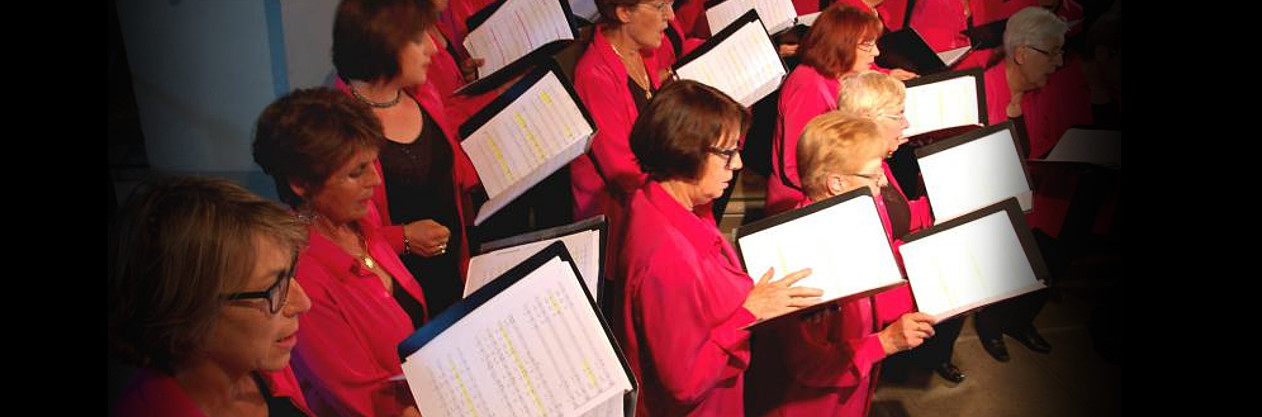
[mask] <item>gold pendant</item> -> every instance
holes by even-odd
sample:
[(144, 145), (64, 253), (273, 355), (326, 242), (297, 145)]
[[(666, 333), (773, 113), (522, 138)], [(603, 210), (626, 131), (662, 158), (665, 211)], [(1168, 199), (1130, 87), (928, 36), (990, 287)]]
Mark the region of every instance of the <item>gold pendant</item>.
[(366, 254), (361, 258), (361, 260), (365, 266), (369, 269), (374, 269), (375, 267), (375, 262), (371, 257), (370, 255)]

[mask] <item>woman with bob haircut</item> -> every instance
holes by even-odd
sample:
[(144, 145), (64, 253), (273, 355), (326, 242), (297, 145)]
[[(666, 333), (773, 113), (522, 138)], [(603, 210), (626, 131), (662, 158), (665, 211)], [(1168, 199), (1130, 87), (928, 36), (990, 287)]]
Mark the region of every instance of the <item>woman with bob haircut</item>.
[(141, 369), (110, 415), (127, 416), (187, 416), (232, 415), (311, 416), (289, 364), (299, 326), (299, 317), (312, 306), (301, 285), (292, 281), (297, 255), (307, 238), (302, 226), (283, 208), (223, 179), (176, 178), (146, 182), (130, 197), (112, 226), (109, 248), (108, 313), (108, 340), (111, 355)]
[(374, 194), (383, 182), (374, 166), (381, 143), (381, 124), (368, 108), (344, 94), (325, 88), (298, 90), (269, 105), (259, 117), (253, 147), (255, 161), (274, 179), (279, 195), (307, 225), (310, 244), (300, 257), (298, 278), (312, 301), (312, 310), (300, 320), (306, 330), (299, 335), (294, 365), (313, 410), (322, 415), (359, 416), (398, 416), (417, 412), (406, 383), (395, 378), (402, 373), (396, 345), (427, 321), (425, 292), (400, 260), (378, 222)]
[(437, 12), (430, 1), (402, 0), (344, 0), (338, 5), (333, 32), (333, 61), (338, 74), (337, 88), (368, 107), (383, 129), (379, 158), (373, 165), (383, 180), (374, 195), (383, 235), (413, 276), (424, 283), (429, 297), (429, 315), (436, 315), (460, 299), (469, 255), (466, 212), (472, 205), (471, 192), (480, 180), (460, 145), (456, 129), (448, 122), (442, 102), (428, 76), (437, 48), (430, 33), (434, 26)]
[(789, 75), (781, 88), (778, 115), (772, 141), (772, 170), (767, 182), (766, 212), (769, 216), (792, 209), (804, 197), (797, 167), (797, 144), (804, 126), (816, 116), (836, 109), (841, 77), (850, 73), (868, 70), (879, 52), (875, 42), (881, 31), (881, 23), (872, 13), (847, 5), (834, 4), (823, 11), (797, 50), (802, 62)]
[(631, 196), (627, 216), (627, 235), (621, 250), (616, 274), (622, 286), (614, 320), (630, 365), (643, 385), (636, 413), (640, 416), (678, 416), (743, 415), (744, 372), (750, 362), (749, 331), (742, 329), (758, 320), (816, 303), (822, 290), (790, 286), (811, 273), (805, 269), (771, 282), (774, 271), (769, 270), (756, 282), (743, 271), (735, 253), (716, 227), (705, 205), (721, 195), (741, 165), (738, 140), (749, 124), (748, 111), (720, 91), (693, 81), (676, 81), (661, 89), (632, 127), (630, 147), (647, 179)]

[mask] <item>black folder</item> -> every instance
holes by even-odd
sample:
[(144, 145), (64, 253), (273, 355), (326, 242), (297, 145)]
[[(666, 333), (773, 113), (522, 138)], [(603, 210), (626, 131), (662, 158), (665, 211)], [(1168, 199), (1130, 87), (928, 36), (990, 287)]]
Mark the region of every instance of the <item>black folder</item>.
[[(868, 187), (861, 188), (797, 209), (783, 213), (737, 228), (735, 233), (736, 249), (743, 268), (752, 276), (760, 276), (764, 271), (749, 271), (740, 240), (747, 236), (810, 216), (841, 204), (863, 197), (874, 199), (879, 197), (873, 195)], [(748, 327), (752, 329), (773, 327), (789, 323), (805, 315), (837, 305), (863, 298), (894, 288), (907, 282), (901, 279), (897, 282), (829, 300), (783, 315), (775, 317), (754, 324)], [(890, 251), (892, 261), (897, 262), (893, 256), (894, 250), (887, 238), (884, 240), (886, 249)], [(843, 232), (835, 230), (819, 231), (830, 236)], [(786, 274), (794, 271), (775, 271), (779, 274)], [(819, 245), (828, 246), (828, 242), (822, 240)]]
[(917, 87), (965, 77), (973, 77), (975, 84), (975, 93), (978, 119), (976, 124), (953, 126), (946, 126), (930, 131), (914, 135), (909, 139), (915, 147), (924, 146), (942, 140), (964, 134), (981, 127), (989, 124), (985, 87), (984, 72), (982, 68), (971, 68), (967, 69), (945, 72), (924, 76), (905, 81), (904, 85), (912, 95), (911, 90)]
[[(488, 92), (510, 80), (536, 64), (549, 58), (566, 47), (574, 41), (570, 40), (557, 40), (539, 47), (500, 69), (490, 74), (482, 74), (479, 70), (479, 78), (456, 90), (456, 94), (465, 95), (474, 95)], [(472, 15), (465, 22), (470, 33), (479, 27), (508, 0), (500, 0), (488, 5)], [(557, 0), (566, 17), (573, 39), (579, 39), (578, 27), (573, 13), (567, 0)]]
[[(1016, 198), (1010, 198), (939, 224), (930, 227), (911, 234), (903, 238), (904, 248), (914, 243), (952, 230), (996, 213), (1004, 213), (1012, 225), (1022, 250), (1036, 278), (1045, 282), (1051, 275), (1041, 255), (1038, 245), (1025, 220), (1025, 216)], [(978, 307), (1030, 292), (1042, 289), (1026, 289), (984, 301), (975, 307), (951, 312), (949, 314), (937, 317), (938, 322), (972, 310)], [(913, 296), (916, 287), (912, 286)], [(910, 260), (905, 256), (904, 261)]]
[[(604, 274), (605, 270), (605, 260), (608, 243), (608, 224), (604, 215), (598, 215), (575, 223), (545, 229), (484, 243), (479, 247), (478, 254), (484, 254), (498, 250), (567, 236), (586, 231), (596, 231), (600, 234), (599, 251), (599, 261), (600, 267), (596, 278), (598, 285), (597, 303), (603, 307), (609, 305)], [(607, 316), (612, 312), (603, 311)]]
[(619, 377), (625, 377), (632, 389), (623, 396), (624, 412), (627, 417), (634, 415), (638, 383), (628, 363), (607, 322), (595, 304), (582, 281), (572, 258), (562, 242), (555, 242), (478, 290), (466, 298), (453, 305), (401, 342), (398, 346), (399, 358), (404, 361), (430, 343), (443, 337), (444, 333), (466, 317), (517, 284), (529, 275), (549, 262), (558, 259), (565, 263), (572, 272), (573, 278), (569, 285), (575, 285), (583, 291), (586, 304), (578, 308), (590, 311), (600, 323), (607, 346), (612, 349), (620, 363), (623, 374)]
[(900, 68), (922, 75), (930, 75), (948, 70), (949, 67), (912, 27), (908, 27), (900, 30), (887, 33), (878, 38), (877, 43), (881, 53), (876, 59), (877, 64), (885, 68)]
[(1003, 47), (1003, 35), (1006, 29), (1007, 19), (1005, 18), (982, 25), (969, 28), (959, 32), (968, 37), (974, 50), (982, 50)]

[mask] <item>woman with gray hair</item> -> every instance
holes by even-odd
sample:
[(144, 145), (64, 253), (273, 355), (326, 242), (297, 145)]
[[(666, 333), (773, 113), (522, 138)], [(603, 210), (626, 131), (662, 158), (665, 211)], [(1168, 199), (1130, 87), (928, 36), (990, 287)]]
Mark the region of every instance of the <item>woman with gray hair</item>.
[[(1037, 7), (1028, 7), (1014, 14), (1008, 21), (1004, 36), (1004, 50), (992, 58), (985, 72), (986, 97), (990, 123), (1013, 120), (1024, 155), (1028, 158), (1043, 158), (1070, 126), (1092, 124), (1087, 85), (1076, 67), (1057, 73), (1065, 65), (1064, 46), (1068, 24), (1050, 11)], [(985, 307), (975, 316), (978, 335), (986, 351), (1002, 363), (1008, 361), (1009, 357), (1002, 335), (1008, 334), (1035, 352), (1048, 353), (1052, 347), (1033, 326), (1033, 320), (1047, 300), (1048, 291), (1039, 291)], [(1034, 210), (1027, 218), (1055, 276), (1058, 243), (1055, 239), (1070, 203), (1063, 197), (1053, 197), (1044, 191), (1050, 188), (1076, 187), (1075, 178), (1060, 172), (1032, 173), (1035, 195)]]

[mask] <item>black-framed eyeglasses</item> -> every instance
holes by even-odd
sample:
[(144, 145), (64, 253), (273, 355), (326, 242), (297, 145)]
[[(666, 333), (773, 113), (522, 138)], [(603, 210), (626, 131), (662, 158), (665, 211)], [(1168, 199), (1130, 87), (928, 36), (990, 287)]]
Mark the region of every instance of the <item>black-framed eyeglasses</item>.
[(724, 159), (725, 167), (727, 169), (732, 169), (732, 161), (736, 155), (740, 153), (744, 148), (739, 147), (727, 149), (718, 148), (718, 147), (711, 146), (706, 150)]
[(1051, 59), (1054, 59), (1058, 57), (1063, 57), (1064, 53), (1064, 49), (1058, 49), (1055, 51), (1049, 52), (1033, 46), (1027, 44), (1026, 47), (1041, 53)]
[(269, 309), (272, 314), (276, 314), (282, 309), (286, 302), (291, 284), (296, 272), (296, 267), (299, 251), (295, 248), (293, 256), (288, 269), (280, 274), (278, 274), (277, 280), (274, 284), (264, 291), (252, 292), (242, 292), (229, 294), (225, 297), (228, 301), (254, 299), (259, 298), (268, 300), (269, 305)]

